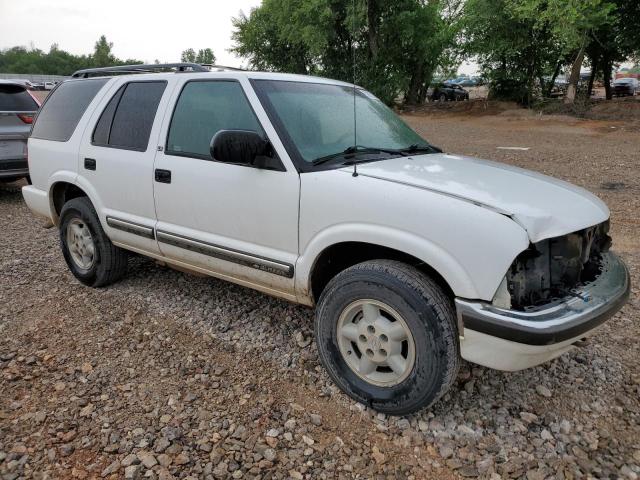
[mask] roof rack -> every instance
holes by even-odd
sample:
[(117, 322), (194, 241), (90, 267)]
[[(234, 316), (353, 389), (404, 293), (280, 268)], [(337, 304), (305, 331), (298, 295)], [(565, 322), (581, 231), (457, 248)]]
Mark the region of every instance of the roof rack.
[(146, 64), (124, 65), (78, 70), (72, 74), (72, 78), (88, 78), (94, 76), (106, 76), (114, 74), (124, 74), (147, 73), (151, 73), (160, 71), (173, 70), (177, 72), (210, 72), (213, 68), (220, 71), (225, 70), (241, 71), (244, 69), (211, 64), (183, 63), (167, 63), (165, 64)]
[(211, 68), (209, 69), (220, 71), (226, 71), (224, 70), (233, 71), (246, 71), (248, 70), (242, 68), (236, 67), (225, 66), (216, 64), (200, 64), (201, 66)]

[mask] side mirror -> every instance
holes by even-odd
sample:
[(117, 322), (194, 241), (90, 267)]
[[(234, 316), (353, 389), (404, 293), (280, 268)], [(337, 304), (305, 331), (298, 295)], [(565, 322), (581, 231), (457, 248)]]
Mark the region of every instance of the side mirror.
[(270, 149), (270, 143), (255, 131), (243, 130), (219, 130), (213, 137), (210, 144), (210, 154), (212, 158), (218, 161), (229, 163), (248, 165), (255, 165), (256, 159), (267, 154)]

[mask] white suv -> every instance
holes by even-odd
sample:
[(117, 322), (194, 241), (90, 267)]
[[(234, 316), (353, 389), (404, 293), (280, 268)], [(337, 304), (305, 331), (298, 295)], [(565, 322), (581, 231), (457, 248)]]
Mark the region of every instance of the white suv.
[[(62, 251), (69, 268), (80, 282), (93, 287), (105, 286), (126, 274), (128, 252), (146, 255), (175, 266), (225, 279), (301, 304), (316, 307), (315, 337), (320, 359), (337, 385), (353, 398), (385, 413), (404, 414), (434, 403), (454, 381), (460, 358), (496, 369), (519, 370), (559, 356), (621, 308), (630, 293), (629, 275), (622, 261), (609, 250), (608, 209), (598, 198), (578, 187), (539, 174), (493, 162), (443, 153), (429, 144), (370, 93), (353, 85), (315, 77), (239, 71), (211, 71), (198, 65), (181, 64), (165, 66), (140, 66), (84, 71), (57, 86), (37, 116), (28, 146), (32, 185), (22, 189), (27, 205), (59, 226)], [(153, 68), (176, 68), (170, 72), (142, 73)], [(108, 75), (133, 71), (136, 75)]]

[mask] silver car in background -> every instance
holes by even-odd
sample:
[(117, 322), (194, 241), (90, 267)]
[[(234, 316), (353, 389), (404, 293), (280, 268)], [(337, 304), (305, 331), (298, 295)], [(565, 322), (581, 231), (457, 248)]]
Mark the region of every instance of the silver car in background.
[(13, 182), (22, 178), (28, 178), (29, 174), (27, 159), (27, 142), (34, 117), (39, 107), (39, 102), (22, 83), (9, 80), (0, 80), (0, 184)]

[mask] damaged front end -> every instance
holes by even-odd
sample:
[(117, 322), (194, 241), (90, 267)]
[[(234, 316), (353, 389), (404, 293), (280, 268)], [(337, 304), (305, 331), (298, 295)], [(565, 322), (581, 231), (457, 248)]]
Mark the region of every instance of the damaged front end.
[(459, 298), (455, 300), (458, 318), (463, 334), (461, 338), (461, 356), (468, 361), (502, 370), (513, 371), (534, 366), (557, 357), (572, 348), (575, 343), (591, 334), (598, 327), (622, 308), (629, 296), (631, 287), (629, 273), (623, 261), (609, 249), (611, 241), (608, 235), (608, 221), (598, 225), (569, 234), (534, 243), (517, 257), (506, 274), (491, 303)]
[(494, 305), (517, 310), (525, 310), (537, 307), (571, 295), (579, 295), (576, 291), (577, 287), (596, 279), (602, 270), (602, 256), (611, 247), (611, 239), (608, 234), (609, 220), (598, 225), (562, 236), (548, 239), (532, 244), (516, 258), (510, 267), (494, 299)]

